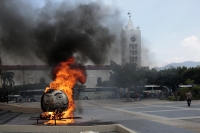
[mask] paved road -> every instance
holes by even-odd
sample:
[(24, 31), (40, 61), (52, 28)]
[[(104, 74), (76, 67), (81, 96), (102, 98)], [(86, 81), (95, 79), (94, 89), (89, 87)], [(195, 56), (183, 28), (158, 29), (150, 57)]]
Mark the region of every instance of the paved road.
[[(74, 115), (82, 118), (83, 119), (77, 119), (75, 123), (95, 122), (110, 123), (118, 123), (123, 125), (139, 133), (191, 133), (200, 132), (200, 101), (192, 101), (192, 104), (189, 108), (186, 104), (186, 101), (167, 101), (152, 99), (148, 99), (140, 101), (128, 102), (124, 99), (120, 99), (114, 100), (91, 100), (77, 101), (77, 105), (83, 110), (79, 111), (78, 108)], [(27, 119), (31, 116), (38, 116), (38, 114), (22, 114), (17, 117), (6, 123), (8, 125), (28, 125), (36, 123)], [(41, 104), (37, 103), (12, 103), (18, 106), (23, 106), (39, 108)]]
[(189, 133), (200, 132), (199, 128), (200, 126), (200, 102), (198, 101), (192, 101), (192, 106), (190, 107), (187, 106), (185, 101), (182, 102), (178, 101), (173, 102), (169, 101), (165, 101), (148, 99), (148, 100), (139, 101), (127, 103), (126, 104), (125, 100), (120, 102), (121, 101), (115, 102), (115, 100), (106, 101), (108, 100), (94, 101), (88, 101), (88, 103), (95, 105), (100, 108), (106, 109), (110, 111), (108, 114), (108, 118), (138, 132), (144, 133), (148, 132), (149, 133), (181, 133)]

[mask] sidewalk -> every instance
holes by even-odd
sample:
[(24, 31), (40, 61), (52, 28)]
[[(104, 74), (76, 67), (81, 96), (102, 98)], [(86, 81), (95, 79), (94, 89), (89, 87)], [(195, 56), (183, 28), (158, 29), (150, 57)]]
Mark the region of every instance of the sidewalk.
[(5, 110), (11, 110), (9, 111), (14, 112), (29, 113), (31, 114), (36, 113), (41, 113), (42, 111), (40, 107), (28, 106), (21, 106), (14, 103), (7, 103), (9, 104), (5, 103), (0, 103), (0, 109)]

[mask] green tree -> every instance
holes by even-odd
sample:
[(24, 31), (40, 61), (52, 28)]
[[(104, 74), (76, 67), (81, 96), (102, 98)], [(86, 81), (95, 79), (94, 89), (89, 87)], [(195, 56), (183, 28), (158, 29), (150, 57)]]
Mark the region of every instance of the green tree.
[(157, 84), (161, 85), (162, 86), (166, 86), (170, 88), (174, 91), (178, 88), (179, 85), (185, 82), (185, 79), (183, 78), (183, 74), (186, 70), (188, 68), (184, 67), (176, 67), (178, 68), (171, 67), (171, 68), (163, 70), (160, 70), (157, 75), (158, 75), (156, 79)]
[(188, 84), (193, 85), (194, 84), (194, 80), (188, 79), (185, 81), (185, 84), (187, 84), (190, 85)]
[(135, 63), (128, 63), (123, 66), (121, 66), (115, 63), (116, 62), (111, 62), (111, 69), (112, 71), (110, 73), (110, 80), (111, 84), (112, 84), (117, 87), (129, 88), (133, 86), (135, 86), (141, 81), (139, 75), (140, 75)]
[(4, 89), (7, 84), (11, 89), (12, 87), (13, 86), (15, 82), (13, 80), (15, 74), (13, 73), (15, 72), (11, 72), (5, 71), (1, 73), (2, 79), (3, 84), (2, 82), (3, 87)]

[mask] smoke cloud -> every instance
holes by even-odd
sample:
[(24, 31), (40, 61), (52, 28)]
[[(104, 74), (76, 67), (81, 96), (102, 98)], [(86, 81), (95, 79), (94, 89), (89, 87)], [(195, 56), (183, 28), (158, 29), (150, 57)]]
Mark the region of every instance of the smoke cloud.
[[(50, 1), (45, 1), (44, 6), (38, 7), (31, 6), (30, 1), (12, 0), (0, 0), (0, 39), (4, 39), (1, 42), (3, 51), (14, 58), (19, 59), (25, 62), (26, 61), (32, 62), (39, 58), (43, 62), (51, 66), (54, 66), (70, 57), (75, 56), (79, 62), (83, 63), (89, 60), (96, 64), (103, 64), (107, 57), (111, 44), (115, 43), (117, 37), (116, 34), (118, 35), (120, 31), (121, 25), (120, 19), (118, 11), (111, 8), (100, 3), (79, 4), (72, 6), (65, 2), (57, 3)], [(115, 32), (119, 27), (119, 32), (115, 34)], [(112, 32), (111, 28), (115, 27), (116, 23), (116, 27)]]

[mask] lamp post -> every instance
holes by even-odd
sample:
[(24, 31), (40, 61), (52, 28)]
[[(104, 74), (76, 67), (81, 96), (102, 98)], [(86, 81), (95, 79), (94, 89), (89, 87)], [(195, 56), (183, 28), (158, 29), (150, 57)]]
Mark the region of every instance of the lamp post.
[(0, 89), (2, 89), (2, 69), (1, 68), (2, 64), (1, 55), (0, 58)]
[(28, 76), (28, 85), (29, 83), (29, 74), (27, 74)]
[(33, 79), (34, 78), (29, 78), (29, 73), (28, 75), (28, 83), (29, 85), (29, 80)]
[[(5, 89), (2, 87), (2, 66), (1, 53), (1, 49), (0, 51), (0, 89), (3, 89), (1, 88)], [(2, 39), (0, 39), (0, 41), (5, 41)]]

